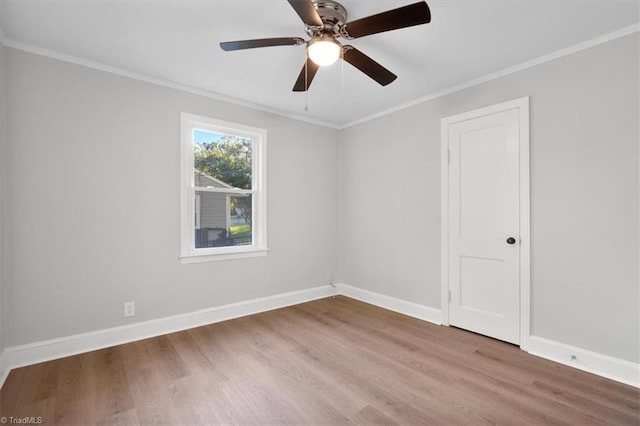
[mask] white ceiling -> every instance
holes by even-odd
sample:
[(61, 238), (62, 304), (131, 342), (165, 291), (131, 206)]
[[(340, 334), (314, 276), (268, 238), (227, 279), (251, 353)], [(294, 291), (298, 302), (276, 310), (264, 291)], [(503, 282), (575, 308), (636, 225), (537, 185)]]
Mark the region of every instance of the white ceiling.
[[(0, 23), (6, 45), (89, 61), (106, 66), (211, 92), (271, 109), (338, 127), (569, 47), (638, 24), (640, 20), (640, 2), (636, 0), (466, 0), (428, 1), (433, 16), (430, 24), (365, 37), (349, 42), (398, 75), (398, 80), (383, 88), (350, 65), (340, 63), (319, 70), (307, 95), (291, 91), (305, 58), (304, 46), (263, 48), (223, 53), (217, 43), (230, 40), (290, 36), (306, 37), (301, 20), (285, 0), (36, 0), (0, 0)], [(342, 0), (352, 20), (413, 3), (418, 0), (376, 1)]]

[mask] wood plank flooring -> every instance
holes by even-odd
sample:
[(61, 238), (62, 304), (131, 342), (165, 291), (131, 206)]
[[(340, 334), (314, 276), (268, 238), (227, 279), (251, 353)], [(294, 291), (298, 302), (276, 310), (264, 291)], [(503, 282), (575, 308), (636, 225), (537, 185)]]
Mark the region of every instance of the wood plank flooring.
[(526, 354), (514, 346), (455, 328), (440, 327), (340, 296), (312, 302), (13, 370), (0, 391), (0, 417), (42, 417), (43, 424), (80, 425), (127, 425), (148, 424), (193, 425), (226, 424), (256, 425), (307, 424), (321, 425), (426, 424), (507, 424), (640, 425), (640, 390)]

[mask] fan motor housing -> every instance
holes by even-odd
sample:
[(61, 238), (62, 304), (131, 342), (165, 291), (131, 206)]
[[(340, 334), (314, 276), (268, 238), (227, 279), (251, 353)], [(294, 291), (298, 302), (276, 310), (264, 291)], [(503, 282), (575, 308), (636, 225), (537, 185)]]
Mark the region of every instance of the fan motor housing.
[(324, 24), (322, 29), (315, 27), (307, 27), (306, 29), (308, 34), (313, 37), (320, 32), (324, 33), (331, 32), (335, 34), (339, 34), (341, 28), (347, 21), (348, 16), (346, 8), (338, 2), (330, 0), (313, 0), (313, 3)]

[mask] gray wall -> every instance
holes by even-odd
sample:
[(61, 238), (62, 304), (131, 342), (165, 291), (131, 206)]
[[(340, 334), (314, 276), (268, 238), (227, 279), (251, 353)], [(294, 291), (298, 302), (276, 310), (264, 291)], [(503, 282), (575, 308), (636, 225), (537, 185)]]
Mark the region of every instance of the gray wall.
[(639, 34), (626, 37), (349, 128), (340, 133), (340, 280), (344, 283), (436, 308), (440, 308), (440, 118), (523, 96), (531, 96), (532, 331), (534, 335), (635, 362), (640, 360), (639, 348), (638, 203)]
[[(5, 220), (4, 214), (5, 206), (5, 194), (4, 190), (5, 186), (5, 117), (6, 83), (5, 66), (6, 62), (5, 55), (5, 48), (0, 43), (0, 354), (5, 346), (5, 258), (4, 249)], [(4, 373), (0, 370), (0, 376)]]
[[(262, 112), (7, 48), (7, 107), (7, 237), (10, 249), (6, 257), (8, 307), (7, 347), (131, 323), (123, 318), (123, 301), (136, 301), (136, 322), (327, 284), (337, 264), (337, 178), (338, 152), (336, 131)], [(179, 198), (180, 112), (192, 113), (268, 129), (269, 256), (231, 261), (181, 265), (178, 259), (180, 248)]]
[[(428, 102), (341, 131), (337, 131), (11, 49), (4, 49), (7, 70), (5, 239), (7, 244), (5, 294), (5, 345), (11, 346), (131, 323), (122, 318), (122, 302), (136, 300), (139, 321), (326, 284), (331, 276), (345, 283), (439, 309), (440, 305), (440, 118), (529, 94), (532, 104), (532, 327), (535, 335), (631, 361), (639, 362), (638, 225), (638, 90), (638, 38), (637, 34)], [(269, 129), (269, 257), (185, 265), (179, 264), (179, 113), (184, 111)]]

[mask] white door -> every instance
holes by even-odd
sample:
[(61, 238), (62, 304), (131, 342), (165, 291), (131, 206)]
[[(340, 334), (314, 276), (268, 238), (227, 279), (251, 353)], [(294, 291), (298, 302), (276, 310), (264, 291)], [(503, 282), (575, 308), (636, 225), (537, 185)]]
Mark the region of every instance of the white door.
[(476, 116), (469, 116), (447, 122), (448, 174), (448, 242), (449, 324), (516, 344), (520, 343), (520, 176), (520, 110), (515, 108)]

